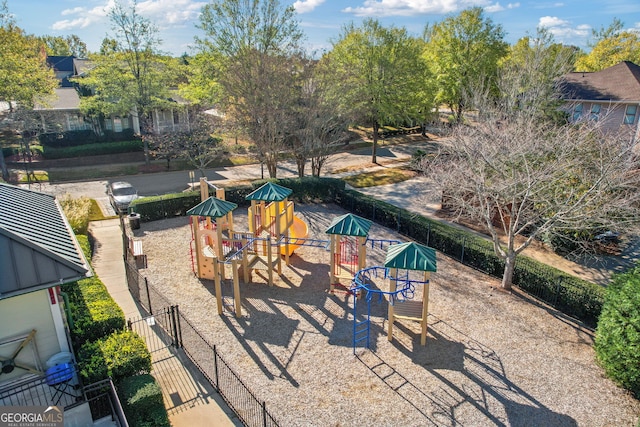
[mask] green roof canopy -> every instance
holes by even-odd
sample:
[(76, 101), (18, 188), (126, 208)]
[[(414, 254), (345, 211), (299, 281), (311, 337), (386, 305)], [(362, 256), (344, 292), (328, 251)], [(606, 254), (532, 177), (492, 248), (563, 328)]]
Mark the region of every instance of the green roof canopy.
[(214, 218), (220, 218), (237, 208), (237, 204), (216, 198), (212, 196), (207, 199), (196, 206), (186, 211), (187, 215), (195, 215)]
[(244, 198), (247, 200), (252, 200), (272, 202), (273, 201), (281, 201), (285, 200), (288, 196), (292, 194), (293, 190), (290, 189), (271, 182), (267, 182), (262, 186), (251, 193)]
[(435, 250), (426, 246), (418, 244), (414, 242), (408, 242), (389, 246), (385, 261), (385, 267), (412, 270), (433, 272), (437, 271)]
[(366, 237), (373, 222), (350, 213), (335, 218), (326, 231), (327, 234), (333, 234), (351, 236)]

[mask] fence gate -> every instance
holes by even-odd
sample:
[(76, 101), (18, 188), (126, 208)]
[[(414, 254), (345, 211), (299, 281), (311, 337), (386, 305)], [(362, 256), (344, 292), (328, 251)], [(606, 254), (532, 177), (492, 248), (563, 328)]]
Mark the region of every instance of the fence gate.
[(150, 352), (158, 351), (171, 346), (178, 348), (182, 348), (182, 342), (179, 311), (177, 305), (168, 307), (155, 314), (139, 318), (129, 319), (127, 323), (129, 330), (134, 331), (144, 339)]

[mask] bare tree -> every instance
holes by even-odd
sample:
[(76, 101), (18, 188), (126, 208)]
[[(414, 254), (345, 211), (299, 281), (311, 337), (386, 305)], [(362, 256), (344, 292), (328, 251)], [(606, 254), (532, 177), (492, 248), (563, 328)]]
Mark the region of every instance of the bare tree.
[(534, 55), (524, 62), (525, 68), (511, 69), (515, 74), (503, 74), (500, 79), (502, 99), (483, 103), (481, 122), (473, 126), (457, 126), (436, 157), (424, 161), (423, 168), (434, 180), (436, 188), (443, 192), (443, 203), (459, 218), (484, 226), (492, 239), (495, 253), (506, 262), (501, 286), (506, 289), (511, 288), (516, 257), (535, 240), (545, 234), (573, 230), (634, 230), (640, 221), (640, 176), (637, 158), (634, 154), (635, 143), (628, 137), (602, 131), (600, 122), (590, 121), (577, 126), (550, 120), (537, 112), (547, 103), (535, 102), (540, 93), (553, 98), (549, 90), (539, 86), (554, 85), (558, 89), (558, 81), (535, 77), (537, 65), (549, 62), (536, 60)]

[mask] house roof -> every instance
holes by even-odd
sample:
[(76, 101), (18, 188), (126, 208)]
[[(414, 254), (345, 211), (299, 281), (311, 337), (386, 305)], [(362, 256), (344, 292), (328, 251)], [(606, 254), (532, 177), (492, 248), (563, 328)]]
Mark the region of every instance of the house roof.
[(410, 270), (426, 271), (433, 272), (437, 271), (436, 255), (435, 250), (426, 246), (413, 242), (398, 244), (389, 246), (386, 257), (384, 266), (388, 268), (394, 268)]
[(57, 111), (66, 110), (79, 110), (80, 106), (80, 98), (76, 89), (72, 87), (62, 87), (54, 89), (54, 95), (37, 102), (33, 110), (59, 110)]
[(90, 268), (64, 215), (60, 206), (53, 196), (2, 183), (0, 183), (0, 299), (18, 295), (78, 280), (91, 275)]
[(276, 201), (283, 201), (294, 191), (290, 189), (271, 182), (267, 182), (262, 186), (257, 189), (245, 197), (246, 200), (269, 201), (267, 202)]
[(600, 71), (594, 72), (573, 72), (566, 75), (563, 90), (566, 99), (572, 100), (619, 101), (640, 102), (640, 66), (628, 61), (625, 61), (618, 64)]
[(187, 215), (195, 215), (214, 218), (220, 218), (237, 208), (237, 204), (228, 201), (222, 200), (212, 196), (187, 211)]
[(366, 237), (373, 222), (350, 213), (338, 217), (333, 220), (326, 232), (328, 234), (333, 234), (351, 236)]

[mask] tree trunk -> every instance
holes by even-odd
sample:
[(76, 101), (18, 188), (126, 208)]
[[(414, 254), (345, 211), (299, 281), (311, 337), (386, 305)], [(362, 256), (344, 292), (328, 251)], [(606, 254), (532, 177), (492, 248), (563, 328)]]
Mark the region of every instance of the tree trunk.
[(270, 178), (277, 178), (277, 161), (273, 158), (271, 158), (267, 157), (266, 162), (269, 175)]
[(296, 162), (297, 163), (297, 167), (298, 177), (303, 178), (305, 174), (305, 167), (306, 163), (305, 159), (297, 159)]
[(376, 119), (375, 121), (374, 119), (373, 126), (373, 135), (372, 156), (372, 163), (377, 164), (377, 145), (379, 134), (379, 124)]
[(509, 253), (505, 259), (505, 267), (502, 280), (501, 287), (506, 290), (511, 290), (514, 272), (516, 259), (516, 253)]
[(9, 181), (9, 175), (8, 168), (7, 168), (4, 156), (1, 145), (0, 147), (0, 166), (2, 174), (2, 177), (4, 181)]

